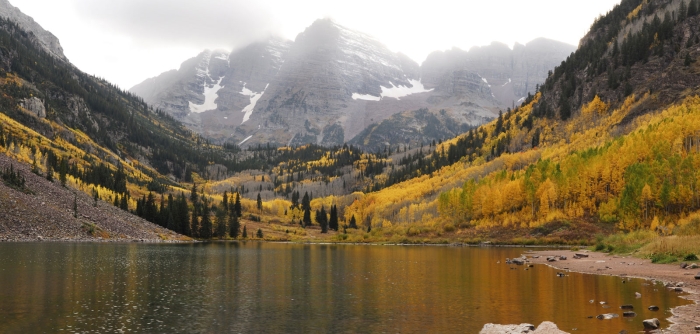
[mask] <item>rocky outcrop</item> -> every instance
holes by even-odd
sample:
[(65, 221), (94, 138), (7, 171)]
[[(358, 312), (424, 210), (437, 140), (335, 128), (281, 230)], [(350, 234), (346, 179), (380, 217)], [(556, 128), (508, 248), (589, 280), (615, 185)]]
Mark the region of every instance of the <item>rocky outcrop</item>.
[(433, 86), (442, 91), (451, 91), (458, 89), (473, 90), (473, 80), (466, 80), (460, 85), (455, 85), (453, 78), (465, 75), (476, 77), (477, 81), (482, 81), (487, 84), (487, 93), (492, 94), (502, 108), (511, 107), (529, 94), (535, 94), (537, 84), (543, 83), (552, 69), (575, 50), (574, 46), (540, 37), (524, 45), (516, 43), (512, 50), (505, 44), (495, 42), (488, 46), (478, 47), (465, 51), (455, 48), (451, 50), (435, 52), (428, 56), (421, 68), (422, 80), (428, 85)]
[(17, 8), (11, 5), (8, 0), (0, 0), (0, 17), (7, 19), (17, 24), (24, 30), (33, 34), (36, 39), (37, 44), (53, 56), (67, 62), (68, 60), (65, 56), (61, 45), (57, 37), (51, 33), (45, 30), (31, 17), (23, 13)]
[(22, 108), (34, 115), (40, 118), (46, 118), (46, 112), (44, 104), (39, 98), (35, 97), (31, 97), (23, 100), (20, 104)]

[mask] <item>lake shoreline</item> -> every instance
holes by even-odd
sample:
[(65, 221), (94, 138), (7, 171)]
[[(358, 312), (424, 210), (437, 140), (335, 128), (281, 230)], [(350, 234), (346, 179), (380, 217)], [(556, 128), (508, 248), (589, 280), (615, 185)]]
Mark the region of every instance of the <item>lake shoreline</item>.
[[(684, 295), (679, 297), (689, 300), (693, 303), (671, 309), (673, 316), (667, 319), (672, 323), (668, 329), (664, 329), (663, 333), (696, 333), (695, 327), (700, 325), (700, 280), (695, 280), (695, 275), (700, 273), (700, 269), (681, 269), (678, 264), (653, 264), (651, 260), (625, 256), (608, 255), (603, 253), (574, 251), (563, 250), (544, 250), (527, 252), (527, 257), (538, 256), (540, 258), (528, 258), (532, 263), (547, 265), (558, 270), (587, 274), (603, 275), (621, 277), (637, 278), (662, 282), (666, 285), (673, 283), (674, 286), (681, 281)], [(547, 261), (548, 256), (565, 256), (567, 260), (559, 260), (552, 262)], [(589, 258), (574, 259), (575, 253), (587, 253)], [(641, 322), (646, 319), (636, 319)]]

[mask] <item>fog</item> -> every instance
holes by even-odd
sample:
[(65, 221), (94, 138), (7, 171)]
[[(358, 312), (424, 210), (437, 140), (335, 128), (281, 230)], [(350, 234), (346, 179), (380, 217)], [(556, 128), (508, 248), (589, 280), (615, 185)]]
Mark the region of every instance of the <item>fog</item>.
[(207, 48), (235, 49), (270, 35), (293, 39), (316, 19), (329, 17), (344, 26), (373, 35), (394, 51), (401, 52), (421, 63), (430, 52), (458, 47), (464, 49), (497, 41), (512, 45), (516, 42), (525, 43), (540, 36), (576, 45), (586, 32), (596, 17), (610, 10), (619, 1), (613, 0), (567, 1), (555, 0), (526, 0), (468, 1), (434, 0), (422, 3), (401, 1), (371, 1), (367, 0), (343, 1), (302, 0), (292, 1), (264, 0), (251, 1), (227, 0), (9, 0), (12, 4), (33, 18), (60, 39), (67, 57), (82, 70), (105, 78), (127, 89), (145, 79), (171, 69), (178, 68), (180, 63)]

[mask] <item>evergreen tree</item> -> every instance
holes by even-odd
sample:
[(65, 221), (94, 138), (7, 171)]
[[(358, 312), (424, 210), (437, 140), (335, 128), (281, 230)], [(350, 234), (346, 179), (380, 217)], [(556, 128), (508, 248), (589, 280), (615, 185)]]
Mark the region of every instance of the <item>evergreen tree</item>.
[(302, 226), (304, 228), (311, 225), (311, 214), (310, 210), (305, 210), (303, 215)]
[(333, 205), (331, 208), (330, 216), (329, 221), (329, 229), (336, 231), (338, 231), (338, 227), (339, 227), (338, 223), (337, 206)]
[(262, 239), (263, 239), (263, 233), (261, 229), (260, 228), (258, 229), (256, 234), (257, 238)]
[(356, 219), (354, 215), (353, 215), (350, 220), (349, 224), (349, 228), (356, 229), (358, 228), (356, 221)]
[(248, 237), (247, 230), (247, 226), (244, 225), (243, 228), (242, 238), (245, 239), (249, 238)]
[(77, 218), (78, 216), (78, 210), (77, 197), (77, 193), (74, 193), (74, 201), (73, 206), (74, 214), (74, 218)]
[(49, 164), (47, 167), (47, 171), (46, 178), (49, 182), (53, 182), (54, 180), (54, 174), (52, 166)]
[(223, 196), (222, 203), (222, 207), (223, 205), (224, 210), (228, 211), (229, 210), (228, 195), (227, 191), (224, 191)]
[(120, 207), (121, 209), (125, 211), (129, 211), (128, 202), (128, 198), (127, 194), (123, 194), (121, 198)]
[(113, 205), (118, 208), (119, 206), (119, 198), (118, 194), (115, 194), (114, 201), (113, 200)]
[(98, 202), (99, 198), (99, 194), (97, 190), (93, 188), (93, 195), (94, 203), (94, 207), (97, 207)]
[(237, 191), (236, 195), (235, 202), (234, 206), (236, 214), (238, 217), (242, 217), (242, 207), (241, 202), (240, 195)]
[(327, 217), (326, 212), (324, 207), (322, 207), (321, 210), (317, 210), (316, 213), (316, 220), (319, 224), (321, 227), (321, 233), (328, 233), (328, 228)]
[(262, 212), (263, 206), (261, 197), (260, 193), (258, 193), (257, 198), (257, 208), (259, 212)]
[(229, 229), (227, 225), (227, 212), (226, 208), (222, 206), (222, 207), (217, 208), (216, 215), (217, 231), (216, 236), (222, 239), (223, 239), (227, 236)]
[(208, 201), (204, 196), (202, 199), (202, 210), (201, 214), (202, 216), (201, 220), (200, 225), (199, 237), (206, 239), (211, 239), (213, 232), (213, 226), (210, 217), (210, 210)]
[(68, 167), (66, 161), (63, 159), (62, 159), (59, 167), (59, 180), (62, 186), (65, 187), (66, 185), (67, 179), (67, 175)]
[(229, 233), (230, 237), (236, 239), (239, 237), (240, 233), (240, 223), (236, 214), (234, 213), (228, 215), (228, 225), (230, 230)]

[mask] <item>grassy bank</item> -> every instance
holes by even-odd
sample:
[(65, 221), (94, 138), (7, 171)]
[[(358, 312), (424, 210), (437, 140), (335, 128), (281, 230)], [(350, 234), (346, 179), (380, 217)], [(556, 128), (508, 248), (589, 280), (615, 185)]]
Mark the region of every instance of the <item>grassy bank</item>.
[(653, 263), (672, 263), (684, 261), (698, 261), (698, 254), (700, 254), (700, 235), (682, 235), (662, 236), (650, 231), (636, 231), (628, 233), (620, 233), (604, 237), (600, 237), (595, 245), (594, 250), (617, 254), (633, 255), (638, 257), (651, 259)]

